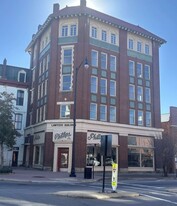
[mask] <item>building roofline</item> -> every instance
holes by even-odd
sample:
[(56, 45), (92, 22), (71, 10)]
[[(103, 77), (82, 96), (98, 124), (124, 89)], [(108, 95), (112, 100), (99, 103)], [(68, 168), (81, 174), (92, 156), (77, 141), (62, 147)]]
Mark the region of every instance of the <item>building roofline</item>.
[(71, 18), (76, 17), (84, 15), (97, 20), (104, 23), (108, 24), (117, 28), (120, 29), (127, 31), (131, 33), (136, 34), (149, 39), (157, 42), (161, 45), (167, 42), (165, 40), (141, 27), (137, 25), (132, 24), (117, 18), (101, 12), (87, 7), (79, 6), (70, 7), (66, 6), (66, 7), (60, 10), (58, 8), (58, 11), (59, 12), (50, 14), (44, 23), (44, 24), (39, 26), (36, 34), (33, 34), (32, 40), (27, 47), (25, 51), (30, 51), (30, 49), (40, 35), (47, 27), (53, 19), (58, 19), (73, 17)]

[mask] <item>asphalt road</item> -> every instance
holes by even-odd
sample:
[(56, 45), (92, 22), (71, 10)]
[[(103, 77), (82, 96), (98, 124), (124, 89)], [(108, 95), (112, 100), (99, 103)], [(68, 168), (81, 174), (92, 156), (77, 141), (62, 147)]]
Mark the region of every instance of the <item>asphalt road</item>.
[[(55, 194), (59, 191), (82, 190), (90, 191), (95, 190), (101, 191), (102, 187), (102, 182), (90, 183), (71, 183), (67, 182), (51, 183), (24, 183), (10, 182), (0, 181), (0, 206), (64, 206), (116, 206), (123, 206), (121, 205), (130, 206), (143, 206), (168, 206), (177, 205), (177, 179), (144, 179), (142, 180), (128, 180), (120, 181), (117, 191), (121, 190), (125, 191), (138, 192), (141, 196), (132, 198), (106, 199), (102, 200), (94, 199), (72, 198), (66, 197), (62, 197)], [(106, 181), (105, 190), (111, 190), (110, 184)]]

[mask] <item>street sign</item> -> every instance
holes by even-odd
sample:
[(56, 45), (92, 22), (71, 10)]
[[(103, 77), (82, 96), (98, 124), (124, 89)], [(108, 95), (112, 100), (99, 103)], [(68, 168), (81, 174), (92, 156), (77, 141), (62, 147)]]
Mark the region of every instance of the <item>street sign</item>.
[(117, 187), (117, 183), (118, 169), (118, 164), (117, 163), (113, 163), (112, 166), (112, 186), (113, 192), (116, 192)]

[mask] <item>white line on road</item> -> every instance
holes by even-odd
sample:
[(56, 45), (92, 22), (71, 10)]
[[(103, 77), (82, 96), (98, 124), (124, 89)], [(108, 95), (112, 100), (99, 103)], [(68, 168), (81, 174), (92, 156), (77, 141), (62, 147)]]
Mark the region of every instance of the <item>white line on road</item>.
[(153, 199), (158, 200), (169, 203), (176, 205), (177, 205), (177, 202), (175, 202), (161, 198), (155, 197), (150, 195), (140, 194), (143, 196)]

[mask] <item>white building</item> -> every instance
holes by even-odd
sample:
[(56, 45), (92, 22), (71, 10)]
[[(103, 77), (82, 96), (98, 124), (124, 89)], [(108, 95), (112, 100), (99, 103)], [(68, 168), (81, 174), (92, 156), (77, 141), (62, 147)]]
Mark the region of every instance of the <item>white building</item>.
[(29, 71), (27, 68), (23, 68), (14, 66), (11, 66), (7, 65), (7, 63), (6, 58), (3, 63), (4, 64), (0, 64), (0, 92), (4, 92), (5, 91), (8, 93), (13, 93), (15, 98), (16, 98), (16, 101), (14, 101), (15, 110), (14, 119), (15, 128), (21, 135), (22, 136), (16, 138), (16, 144), (12, 147), (14, 148), (10, 149), (5, 146), (4, 151), (4, 165), (9, 166), (18, 166), (22, 165), (23, 160), (24, 144), (24, 129), (26, 125), (27, 104), (28, 94)]

